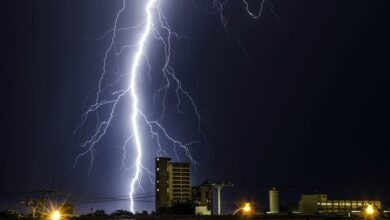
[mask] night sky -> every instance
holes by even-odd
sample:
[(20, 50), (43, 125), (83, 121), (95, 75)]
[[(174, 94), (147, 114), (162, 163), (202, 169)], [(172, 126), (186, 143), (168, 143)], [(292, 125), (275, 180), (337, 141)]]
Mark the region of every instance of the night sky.
[[(246, 51), (247, 56), (237, 42), (227, 37), (217, 14), (209, 14), (195, 6), (207, 6), (207, 0), (186, 1), (178, 0), (163, 0), (163, 9), (173, 30), (188, 37), (188, 41), (173, 40), (172, 64), (178, 76), (197, 104), (203, 119), (201, 126), (206, 135), (206, 142), (196, 129), (197, 123), (187, 101), (184, 105), (185, 117), (175, 111), (175, 101), (169, 99), (165, 124), (175, 136), (184, 141), (193, 138), (204, 142), (192, 148), (193, 156), (201, 165), (193, 167), (192, 184), (199, 184), (206, 179), (231, 181), (237, 186), (224, 190), (223, 209), (232, 210), (238, 200), (254, 200), (262, 207), (267, 206), (269, 186), (279, 187), (281, 204), (286, 206), (298, 201), (302, 193), (323, 193), (334, 199), (380, 199), (390, 205), (389, 151), (390, 129), (390, 57), (388, 1), (355, 1), (297, 0), (291, 1), (273, 0), (273, 10), (266, 4), (261, 19), (254, 20), (247, 14), (241, 1), (232, 0), (226, 5), (225, 14), (230, 26), (239, 32), (241, 44)], [(74, 158), (82, 151), (78, 146), (85, 133), (73, 139), (73, 131), (79, 122), (81, 115), (92, 102), (102, 65), (102, 59), (109, 42), (107, 37), (95, 42), (89, 38), (99, 36), (112, 27), (117, 12), (121, 6), (122, 0), (70, 0), (64, 1), (36, 0), (32, 1), (10, 1), (3, 3), (1, 17), (1, 46), (2, 131), (0, 161), (0, 209), (21, 207), (16, 202), (33, 195), (26, 193), (44, 187), (75, 196), (98, 197), (127, 195), (130, 173), (121, 170), (121, 145), (128, 134), (127, 103), (122, 104), (115, 120), (108, 133), (96, 147), (97, 155), (92, 171), (88, 175), (89, 163), (88, 157), (82, 159), (77, 167), (73, 169)], [(128, 208), (128, 201), (89, 204), (79, 203), (76, 209), (85, 213), (91, 206), (109, 211)], [(136, 7), (122, 16), (121, 25), (135, 25), (137, 16), (143, 14)], [(136, 205), (137, 210), (151, 210), (155, 206), (151, 197)], [(145, 165), (152, 169), (156, 149), (148, 147)], [(153, 64), (161, 62), (161, 53), (153, 50), (153, 45), (148, 50)], [(153, 186), (145, 181), (145, 192), (153, 192)], [(145, 96), (154, 94), (151, 86), (144, 90)], [(158, 115), (154, 108), (145, 105), (151, 115)], [(159, 80), (158, 66), (150, 73)], [(248, 1), (255, 11), (259, 1)], [(18, 194), (10, 199), (3, 199), (10, 192)], [(93, 127), (87, 124), (86, 132)], [(143, 1), (130, 1), (139, 4)]]

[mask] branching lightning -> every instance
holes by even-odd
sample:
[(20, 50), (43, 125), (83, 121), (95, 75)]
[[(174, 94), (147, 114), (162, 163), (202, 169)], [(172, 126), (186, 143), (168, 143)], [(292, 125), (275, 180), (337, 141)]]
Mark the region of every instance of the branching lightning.
[[(205, 141), (205, 136), (201, 128), (202, 120), (198, 107), (189, 92), (185, 90), (174, 69), (171, 65), (171, 39), (188, 39), (173, 31), (162, 11), (161, 3), (165, 0), (147, 0), (139, 2), (145, 5), (143, 13), (144, 19), (135, 26), (120, 27), (119, 20), (126, 10), (127, 0), (123, 0), (122, 6), (116, 15), (113, 27), (100, 36), (91, 40), (101, 40), (110, 36), (109, 44), (103, 56), (102, 69), (98, 82), (96, 96), (93, 102), (82, 115), (81, 121), (76, 127), (73, 135), (79, 134), (89, 120), (96, 122), (94, 132), (79, 145), (84, 149), (74, 160), (74, 168), (82, 157), (90, 156), (90, 173), (96, 156), (96, 147), (111, 126), (120, 102), (129, 99), (131, 104), (129, 110), (131, 132), (121, 146), (123, 150), (122, 165), (123, 170), (132, 170), (133, 172), (130, 182), (130, 211), (135, 213), (134, 199), (137, 189), (143, 191), (141, 183), (142, 171), (146, 172), (151, 183), (153, 183), (154, 173), (149, 170), (142, 160), (146, 147), (142, 141), (140, 125), (145, 125), (149, 132), (150, 137), (155, 140), (158, 147), (157, 156), (169, 156), (163, 145), (163, 141), (170, 143), (171, 149), (179, 161), (179, 155), (177, 151), (179, 148), (194, 165), (198, 164), (191, 152), (191, 147), (202, 142), (195, 140), (181, 141), (172, 135), (164, 126), (164, 117), (166, 113), (166, 101), (169, 91), (174, 90), (177, 112), (182, 113), (183, 97), (192, 108), (197, 122), (197, 127)], [(152, 76), (151, 72), (152, 68), (147, 52), (149, 41), (154, 39), (160, 42), (164, 53), (164, 61), (160, 71), (163, 81), (161, 85), (155, 92), (153, 99), (161, 101), (161, 115), (156, 119), (149, 118), (148, 114), (140, 107), (141, 93), (139, 78), (144, 74), (151, 80)], [(237, 31), (230, 27), (223, 13), (228, 0), (212, 0), (212, 5), (210, 9), (203, 8), (208, 13), (217, 13), (227, 36), (238, 43), (239, 47), (246, 53), (242, 45)], [(135, 49), (130, 53), (132, 58), (128, 60), (128, 70), (121, 74), (117, 66), (116, 80), (111, 81), (107, 78), (110, 74), (109, 67), (109, 59), (114, 59), (118, 67), (117, 59), (130, 49)], [(136, 42), (120, 45), (117, 41), (118, 34), (130, 30), (139, 31)], [(242, 0), (245, 6), (246, 11), (252, 18), (257, 19), (261, 16), (264, 4), (271, 4), (266, 0), (260, 0), (260, 7), (257, 13), (251, 11), (246, 0)], [(126, 161), (128, 156), (134, 159), (134, 164), (126, 168)], [(135, 150), (135, 155), (129, 155), (128, 150), (132, 146)], [(120, 86), (121, 81), (128, 81), (125, 86)], [(145, 73), (141, 71), (141, 66), (147, 69)]]
[[(241, 41), (238, 31), (229, 25), (228, 20), (225, 16), (224, 11), (225, 7), (229, 2), (229, 0), (212, 0), (207, 2), (211, 2), (210, 6), (205, 7), (200, 5), (196, 5), (195, 9), (200, 8), (206, 13), (211, 15), (213, 14), (217, 14), (221, 23), (225, 35), (231, 40), (237, 43), (238, 47), (242, 50), (246, 57), (249, 57), (246, 50)], [(269, 6), (269, 9), (274, 16), (279, 20), (279, 18), (274, 11), (274, 6), (271, 0), (257, 0), (258, 4), (257, 10), (253, 11), (249, 8), (251, 8), (247, 0), (240, 0), (244, 4), (246, 13), (253, 19), (258, 19), (262, 17), (265, 5)], [(257, 1), (253, 0), (251, 1)]]

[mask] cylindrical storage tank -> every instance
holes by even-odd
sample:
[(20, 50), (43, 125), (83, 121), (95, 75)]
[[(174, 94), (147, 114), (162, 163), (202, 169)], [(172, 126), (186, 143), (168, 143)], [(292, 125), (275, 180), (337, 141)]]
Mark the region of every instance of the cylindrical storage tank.
[(278, 190), (277, 190), (274, 188), (272, 188), (269, 192), (269, 200), (270, 212), (268, 212), (272, 214), (275, 213), (279, 213), (279, 203), (278, 194)]

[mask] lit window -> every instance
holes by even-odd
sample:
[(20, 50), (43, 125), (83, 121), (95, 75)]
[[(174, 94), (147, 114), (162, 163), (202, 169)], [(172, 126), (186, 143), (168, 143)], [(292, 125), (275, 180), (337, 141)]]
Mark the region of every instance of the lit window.
[(159, 180), (157, 180), (157, 183), (159, 183)]
[(159, 171), (159, 168), (157, 168), (157, 171)]
[(159, 191), (159, 188), (157, 188), (157, 191)]

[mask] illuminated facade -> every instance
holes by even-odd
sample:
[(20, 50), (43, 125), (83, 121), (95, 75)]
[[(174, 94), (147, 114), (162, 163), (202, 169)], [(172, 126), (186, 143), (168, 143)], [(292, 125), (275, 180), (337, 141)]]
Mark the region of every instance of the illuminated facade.
[(329, 201), (319, 203), (317, 204), (319, 213), (346, 213), (354, 211), (360, 211), (367, 207), (368, 205), (372, 205), (378, 209), (382, 209), (382, 202), (380, 201), (359, 200), (327, 200)]
[(301, 199), (299, 202), (299, 212), (304, 213), (348, 213), (356, 211), (361, 211), (369, 205), (373, 205), (377, 209), (382, 209), (382, 202), (375, 200), (328, 200), (326, 195), (302, 195)]
[(173, 204), (178, 203), (185, 203), (191, 201), (190, 169), (190, 163), (175, 162), (171, 162), (171, 158), (163, 157), (158, 157), (155, 162), (156, 166), (155, 190), (156, 202), (156, 211), (167, 208), (170, 208)]
[(186, 202), (191, 201), (191, 195), (190, 172), (190, 163), (172, 162), (168, 164), (168, 168), (169, 182), (168, 193), (169, 201), (172, 203), (182, 203)]

